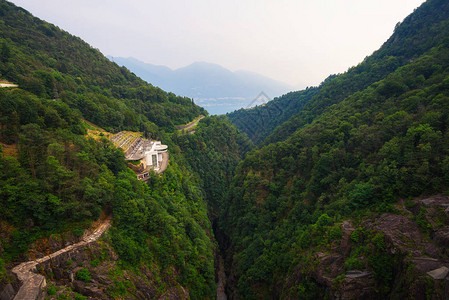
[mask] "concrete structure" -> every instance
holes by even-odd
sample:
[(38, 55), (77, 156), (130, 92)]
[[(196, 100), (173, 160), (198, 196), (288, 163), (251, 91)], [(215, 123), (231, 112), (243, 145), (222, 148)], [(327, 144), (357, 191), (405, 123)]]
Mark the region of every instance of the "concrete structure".
[(168, 146), (163, 144), (159, 141), (155, 141), (151, 142), (147, 141), (149, 143), (143, 143), (142, 148), (139, 152), (144, 154), (144, 157), (140, 160), (142, 160), (143, 170), (137, 173), (137, 177), (141, 180), (146, 181), (149, 177), (149, 173), (151, 169), (152, 169), (158, 173), (162, 173), (166, 169), (168, 162), (168, 151), (167, 153)]
[(156, 170), (160, 170), (159, 169), (162, 163), (162, 153), (167, 152), (168, 146), (166, 145), (162, 145), (160, 141), (156, 141), (151, 144), (151, 148), (149, 148), (146, 152), (145, 150), (145, 154), (146, 166), (151, 167)]
[(111, 139), (117, 147), (122, 148), (125, 152), (125, 159), (128, 161), (140, 161), (139, 164), (128, 163), (129, 167), (134, 171), (139, 179), (144, 181), (148, 179), (149, 177), (150, 170), (154, 170), (158, 173), (162, 173), (166, 169), (168, 162), (168, 151), (167, 153), (168, 146), (163, 144), (159, 141), (152, 141), (138, 137), (134, 133), (128, 132), (120, 132), (112, 137)]

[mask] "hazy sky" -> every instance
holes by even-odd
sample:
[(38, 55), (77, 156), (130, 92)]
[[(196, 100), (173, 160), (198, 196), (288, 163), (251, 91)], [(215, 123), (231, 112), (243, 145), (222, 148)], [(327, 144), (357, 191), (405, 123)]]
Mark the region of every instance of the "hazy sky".
[(231, 70), (250, 70), (301, 87), (317, 85), (330, 74), (340, 73), (357, 64), (381, 46), (393, 32), (394, 27), (424, 1), (420, 0), (210, 0), (119, 0), (11, 0), (17, 5), (26, 9), (38, 17), (52, 23), (73, 34), (80, 37), (106, 55), (129, 57), (134, 57), (143, 61), (175, 68), (182, 67), (196, 61), (204, 61), (219, 64)]

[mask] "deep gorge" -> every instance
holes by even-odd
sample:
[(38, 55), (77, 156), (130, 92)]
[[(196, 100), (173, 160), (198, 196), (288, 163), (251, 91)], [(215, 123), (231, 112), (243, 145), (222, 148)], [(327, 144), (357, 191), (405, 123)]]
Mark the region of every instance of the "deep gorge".
[[(0, 0), (0, 82), (7, 82), (0, 92), (0, 298), (10, 300), (18, 290), (19, 283), (12, 269), (24, 262), (39, 259), (75, 243), (105, 215), (113, 215), (111, 228), (99, 239), (35, 267), (49, 284), (43, 291), (49, 299), (161, 299), (274, 299), (444, 299), (449, 288), (449, 2), (444, 0), (428, 0), (395, 27), (392, 35), (377, 51), (343, 73), (329, 76), (319, 86), (289, 93), (257, 107), (239, 110), (224, 116), (211, 116), (191, 99), (166, 92), (143, 81), (128, 70), (113, 63), (88, 44), (6, 1)], [(171, 152), (167, 168), (162, 175), (148, 170), (143, 183), (127, 165), (123, 152), (104, 135), (131, 130), (136, 136), (161, 141)]]

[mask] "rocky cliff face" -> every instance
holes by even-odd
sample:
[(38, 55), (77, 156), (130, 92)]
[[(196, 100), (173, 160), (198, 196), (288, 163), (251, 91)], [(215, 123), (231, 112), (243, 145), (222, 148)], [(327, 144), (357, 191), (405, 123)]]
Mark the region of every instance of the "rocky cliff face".
[(334, 242), (328, 251), (309, 253), (312, 262), (308, 265), (302, 265), (294, 271), (287, 279), (287, 285), (283, 288), (287, 290), (299, 285), (306, 279), (310, 279), (319, 286), (330, 299), (378, 299), (380, 294), (392, 299), (445, 299), (449, 293), (449, 255), (447, 246), (449, 245), (449, 196), (436, 195), (431, 197), (398, 203), (394, 212), (364, 217), (357, 225), (351, 220), (342, 222), (341, 226), (342, 234), (341, 239)]
[(176, 284), (175, 278), (163, 278), (170, 286), (164, 294), (159, 292), (160, 278), (156, 278), (153, 271), (150, 267), (139, 267), (135, 272), (122, 270), (118, 264), (118, 256), (105, 241), (90, 244), (88, 247), (63, 254), (52, 260), (38, 266), (38, 271), (46, 276), (48, 287), (46, 291), (46, 296), (50, 299), (56, 299), (61, 295), (66, 295), (73, 296), (77, 294), (96, 299), (110, 299), (116, 297), (120, 297), (123, 299), (155, 299), (159, 298), (178, 299), (188, 299), (188, 294), (184, 288)]
[(110, 240), (108, 234), (104, 236), (111, 224), (111, 216), (103, 214), (101, 218), (93, 223), (91, 228), (85, 231), (83, 235), (79, 237), (66, 233), (54, 235), (36, 241), (30, 248), (24, 262), (15, 266), (9, 273), (8, 283), (0, 287), (0, 300), (23, 299), (83, 299), (87, 297), (93, 299), (109, 299), (113, 298), (130, 299), (187, 299), (189, 294), (177, 281), (178, 273), (174, 270), (159, 270), (158, 265), (149, 262), (138, 267), (123, 266), (116, 253), (110, 245)]

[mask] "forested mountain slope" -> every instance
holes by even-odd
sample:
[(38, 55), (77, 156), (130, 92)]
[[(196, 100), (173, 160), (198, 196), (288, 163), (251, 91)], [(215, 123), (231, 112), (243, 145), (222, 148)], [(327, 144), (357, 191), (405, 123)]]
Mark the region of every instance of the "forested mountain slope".
[[(199, 125), (198, 134), (206, 130), (218, 140), (235, 141), (232, 145), (215, 144), (195, 136), (181, 137), (173, 125), (187, 123), (205, 111), (190, 100), (167, 93), (146, 83), (125, 69), (117, 66), (81, 40), (37, 18), (8, 2), (0, 0), (0, 66), (1, 78), (18, 84), (19, 88), (0, 88), (0, 293), (12, 290), (16, 292), (20, 284), (9, 270), (18, 263), (51, 253), (78, 241), (86, 228), (101, 217), (112, 216), (113, 226), (102, 240), (70, 257), (55, 260), (52, 265), (37, 269), (46, 276), (48, 284), (47, 295), (51, 298), (134, 298), (189, 297), (193, 299), (213, 298), (215, 291), (214, 256), (216, 245), (207, 209), (209, 189), (197, 170), (186, 157), (177, 143), (187, 152), (190, 146), (180, 140), (191, 139), (221, 156), (224, 161), (233, 161), (222, 174), (232, 178), (233, 167), (240, 160), (248, 142), (227, 119), (201, 120), (209, 126)], [(105, 138), (92, 139), (86, 134), (88, 126), (84, 119), (113, 132), (124, 129), (135, 130), (160, 139), (169, 146), (170, 156), (169, 166), (163, 175), (152, 174), (147, 184), (137, 180), (136, 175), (127, 167), (122, 151)], [(220, 150), (226, 146), (228, 152)]]
[(268, 102), (264, 105), (259, 105), (253, 108), (247, 109), (240, 109), (231, 113), (226, 114), (230, 121), (234, 123), (239, 129), (246, 133), (249, 138), (256, 144), (260, 144), (267, 136), (275, 130), (275, 128), (287, 121), (291, 117), (301, 111), (308, 101), (318, 93), (323, 84), (319, 87), (307, 88), (306, 90), (294, 92), (291, 92), (273, 100)]
[(449, 224), (449, 220), (442, 208), (449, 204), (449, 197), (442, 195), (424, 200), (427, 196), (449, 192), (449, 41), (448, 37), (449, 11), (447, 1), (429, 0), (397, 27), (393, 36), (380, 50), (357, 67), (324, 83), (316, 95), (310, 99), (299, 114), (280, 126), (266, 142), (267, 146), (251, 151), (239, 165), (220, 217), (222, 229), (228, 234), (231, 242), (228, 252), (231, 284), (234, 297), (257, 299), (268, 297), (307, 299), (342, 297), (371, 299), (380, 295), (393, 299), (405, 299), (423, 296), (444, 297), (444, 282), (426, 272), (447, 268), (448, 255), (444, 236)]
[[(253, 110), (241, 110), (228, 114), (229, 119), (249, 136), (257, 145), (267, 138), (264, 144), (283, 140), (299, 128), (309, 123), (332, 105), (341, 101), (352, 94), (365, 89), (370, 85), (379, 80), (428, 51), (449, 36), (449, 2), (442, 0), (424, 2), (422, 6), (396, 26), (394, 33), (379, 49), (357, 66), (338, 76), (333, 75), (328, 77), (313, 93), (307, 93), (308, 90), (290, 93), (279, 98), (269, 105)], [(290, 117), (289, 121), (285, 122)]]
[(112, 130), (131, 129), (144, 131), (150, 129), (154, 124), (172, 131), (175, 125), (186, 123), (205, 111), (194, 104), (190, 99), (176, 96), (171, 93), (167, 93), (147, 83), (125, 69), (111, 62), (98, 51), (80, 39), (61, 30), (53, 25), (34, 17), (26, 11), (2, 0), (0, 4), (0, 73), (2, 78), (18, 84), (22, 88), (42, 98), (60, 100), (71, 108), (79, 110), (86, 119), (98, 125)]

